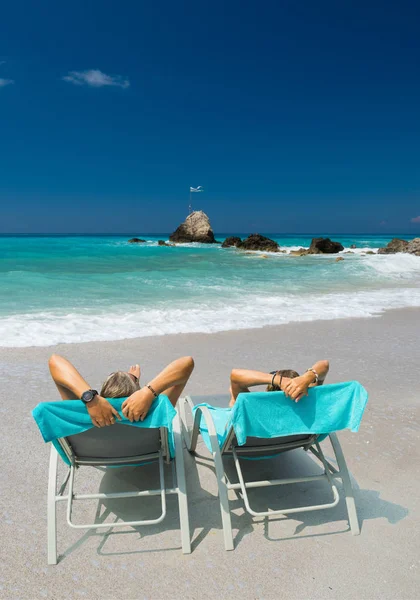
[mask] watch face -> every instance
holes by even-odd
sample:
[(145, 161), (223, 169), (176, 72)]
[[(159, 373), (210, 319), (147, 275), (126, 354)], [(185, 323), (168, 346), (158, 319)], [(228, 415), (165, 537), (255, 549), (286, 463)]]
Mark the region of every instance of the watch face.
[(83, 402), (89, 402), (93, 399), (95, 394), (94, 393), (92, 390), (88, 390), (83, 393), (81, 398)]

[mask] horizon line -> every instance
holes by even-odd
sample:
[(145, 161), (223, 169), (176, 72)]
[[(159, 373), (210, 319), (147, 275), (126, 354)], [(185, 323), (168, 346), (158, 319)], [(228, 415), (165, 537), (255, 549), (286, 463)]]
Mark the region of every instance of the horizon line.
[[(129, 232), (12, 232), (8, 233), (4, 232), (0, 232), (0, 236), (36, 236), (41, 235), (46, 236), (50, 235), (69, 236), (129, 236), (147, 235), (151, 236), (170, 235), (174, 232), (134, 232)], [(393, 231), (391, 232), (374, 232), (370, 231), (360, 232), (343, 232), (337, 231), (331, 232), (323, 230), (318, 232), (314, 231), (310, 232), (270, 232), (264, 231), (259, 235), (293, 235), (297, 236), (302, 235), (318, 235), (322, 234), (335, 235), (355, 235), (359, 236), (364, 235), (413, 235), (420, 232), (400, 232)], [(227, 234), (232, 235), (249, 235), (260, 232), (251, 231), (233, 232), (218, 232), (214, 231), (214, 236)]]

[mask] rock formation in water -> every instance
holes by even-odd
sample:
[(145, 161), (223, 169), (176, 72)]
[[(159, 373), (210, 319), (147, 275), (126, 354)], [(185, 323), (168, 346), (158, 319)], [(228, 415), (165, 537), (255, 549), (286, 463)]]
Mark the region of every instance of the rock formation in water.
[(166, 241), (162, 240), (158, 240), (158, 246), (171, 246), (171, 244), (168, 244)]
[(344, 248), (341, 243), (332, 241), (330, 238), (313, 238), (307, 254), (330, 254), (337, 253), (345, 249)]
[(328, 238), (313, 238), (310, 245), (309, 249), (301, 248), (297, 250), (289, 252), (292, 256), (303, 256), (311, 254), (332, 254), (337, 253), (345, 249), (339, 242), (335, 242)]
[(379, 249), (377, 254), (390, 254), (402, 252), (407, 252), (408, 250), (409, 243), (405, 240), (397, 238), (393, 238), (387, 245), (388, 246)]
[(128, 240), (128, 243), (133, 244), (141, 243), (145, 243), (146, 241), (146, 240), (135, 237)]
[(413, 240), (409, 242), (407, 252), (408, 250), (408, 253), (420, 256), (420, 238), (414, 238)]
[(214, 237), (214, 233), (211, 227), (208, 216), (202, 211), (195, 211), (188, 215), (188, 216), (185, 220), (169, 237), (170, 241), (177, 243), (188, 243), (192, 242), (209, 243), (217, 243)]
[(378, 249), (378, 254), (408, 253), (420, 256), (420, 238), (415, 238), (409, 242), (405, 240), (397, 238), (393, 238), (386, 246)]
[(241, 238), (236, 236), (231, 236), (226, 238), (222, 244), (222, 248), (233, 247), (238, 247), (242, 242)]
[(250, 235), (244, 240), (237, 244), (238, 248), (246, 250), (258, 251), (271, 252), (278, 252), (279, 247), (278, 243), (271, 239), (256, 233)]

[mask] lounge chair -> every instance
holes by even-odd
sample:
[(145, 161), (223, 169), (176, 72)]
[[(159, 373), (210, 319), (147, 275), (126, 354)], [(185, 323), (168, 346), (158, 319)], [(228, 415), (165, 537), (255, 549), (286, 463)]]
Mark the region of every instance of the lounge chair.
[[(185, 554), (191, 551), (187, 496), (180, 421), (178, 415), (166, 396), (162, 395), (153, 403), (146, 420), (132, 423), (125, 418), (112, 426), (99, 429), (93, 426), (85, 407), (81, 401), (51, 402), (39, 404), (33, 411), (33, 415), (46, 442), (52, 442), (49, 469), (48, 498), (48, 564), (57, 564), (56, 508), (57, 502), (65, 501), (67, 505), (67, 522), (70, 527), (77, 529), (93, 529), (149, 525), (160, 523), (166, 517), (166, 494), (178, 494), (182, 550)], [(102, 467), (140, 466), (155, 461), (159, 467), (160, 483), (159, 489), (131, 492), (80, 494), (74, 493), (74, 479), (76, 469), (86, 466)], [(85, 499), (101, 499), (160, 496), (161, 514), (156, 519), (103, 523), (99, 522), (76, 524), (72, 521), (72, 510), (73, 502)], [(57, 493), (57, 466), (59, 454), (69, 468), (63, 482)], [(166, 489), (164, 478), (164, 463), (172, 463), (174, 487)], [(109, 400), (119, 412), (123, 399)], [(68, 493), (64, 493), (68, 483)]]
[[(295, 404), (281, 392), (261, 392), (240, 394), (232, 410), (216, 408), (208, 404), (199, 404), (195, 406), (189, 397), (182, 398), (179, 403), (184, 438), (188, 449), (192, 454), (195, 450), (200, 432), (214, 460), (218, 487), (223, 529), (225, 550), (234, 549), (228, 494), (228, 490), (240, 490), (247, 512), (256, 517), (266, 517), (283, 514), (290, 514), (332, 508), (339, 503), (339, 494), (336, 484), (337, 478), (342, 481), (352, 535), (358, 535), (360, 531), (351, 481), (336, 431), (347, 428), (357, 432), (367, 400), (367, 391), (357, 381), (309, 389), (309, 396)], [(324, 480), (329, 483), (332, 493), (332, 501), (322, 504), (259, 512), (251, 507), (247, 489), (315, 481)], [(322, 474), (302, 477), (245, 482), (240, 459), (253, 458), (268, 458), (298, 448), (310, 451), (320, 462), (324, 470)], [(328, 462), (319, 443), (328, 435), (336, 458), (337, 468)], [(239, 482), (229, 482), (222, 459), (232, 455)], [(191, 409), (193, 421), (192, 428), (188, 423), (186, 407)]]

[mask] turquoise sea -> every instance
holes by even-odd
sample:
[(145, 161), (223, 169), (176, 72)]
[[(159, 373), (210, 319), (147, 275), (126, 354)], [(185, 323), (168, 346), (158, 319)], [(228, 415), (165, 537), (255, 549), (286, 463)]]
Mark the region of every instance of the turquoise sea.
[[(287, 252), (278, 254), (247, 253), (214, 245), (193, 244), (158, 248), (157, 239), (168, 239), (168, 235), (134, 234), (147, 240), (143, 245), (128, 245), (129, 236), (0, 236), (0, 345), (11, 347), (41, 346), (95, 340), (111, 340), (184, 332), (208, 332), (259, 327), (296, 321), (375, 316), (387, 309), (420, 305), (420, 257), (404, 254), (386, 256), (365, 254), (386, 244), (393, 236), (316, 234), (340, 241), (348, 251), (351, 244), (356, 244), (355, 254), (343, 254), (344, 261), (336, 262), (337, 255), (297, 257), (288, 254), (289, 250), (308, 245), (315, 234), (296, 236), (280, 234), (269, 234)], [(218, 234), (217, 239), (223, 240), (228, 234)], [(415, 236), (402, 236), (407, 240)]]

